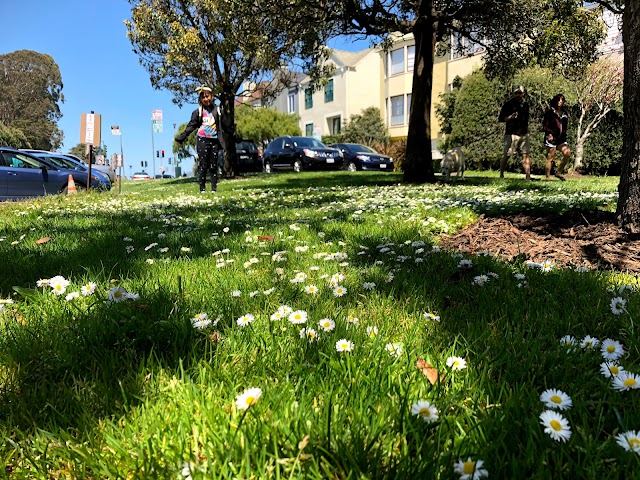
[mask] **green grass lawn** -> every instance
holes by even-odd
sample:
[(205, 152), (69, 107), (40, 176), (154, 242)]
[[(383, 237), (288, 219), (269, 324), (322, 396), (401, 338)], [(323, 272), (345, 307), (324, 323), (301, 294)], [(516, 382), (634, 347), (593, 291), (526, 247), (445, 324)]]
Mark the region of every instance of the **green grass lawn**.
[(410, 479), (448, 478), (640, 479), (640, 340), (634, 324), (640, 315), (640, 287), (637, 276), (503, 261), (490, 255), (440, 250), (437, 236), (455, 232), (483, 214), (562, 211), (579, 208), (615, 210), (617, 178), (594, 178), (525, 182), (515, 173), (500, 181), (495, 173), (469, 173), (466, 181), (415, 186), (403, 185), (399, 174), (308, 173), (256, 175), (220, 183), (218, 194), (200, 194), (193, 178), (124, 183), (121, 193), (88, 193), (0, 204), (0, 375), (1, 472), (8, 478), (146, 478), (160, 479), (261, 478)]

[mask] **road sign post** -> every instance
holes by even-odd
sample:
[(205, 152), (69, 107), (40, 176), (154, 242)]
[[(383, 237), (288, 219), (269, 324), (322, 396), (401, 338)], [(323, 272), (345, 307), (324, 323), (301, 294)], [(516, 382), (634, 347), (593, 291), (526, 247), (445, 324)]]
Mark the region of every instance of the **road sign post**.
[(155, 152), (155, 146), (154, 133), (162, 133), (163, 129), (162, 121), (163, 117), (162, 110), (152, 110), (152, 155), (153, 171), (150, 178), (155, 179), (155, 158), (153, 155), (154, 150)]

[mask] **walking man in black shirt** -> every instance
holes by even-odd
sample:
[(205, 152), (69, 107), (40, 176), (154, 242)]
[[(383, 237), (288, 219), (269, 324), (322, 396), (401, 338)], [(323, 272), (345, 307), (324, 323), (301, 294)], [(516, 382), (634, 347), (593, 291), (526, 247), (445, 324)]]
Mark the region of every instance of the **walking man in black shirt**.
[(526, 180), (531, 180), (530, 173), (529, 136), (528, 128), (529, 118), (529, 106), (525, 99), (526, 89), (520, 85), (514, 89), (512, 97), (503, 105), (498, 118), (499, 122), (505, 122), (504, 150), (500, 165), (500, 178), (504, 178), (504, 172), (506, 168), (508, 157), (515, 154), (519, 149), (522, 154), (522, 162)]

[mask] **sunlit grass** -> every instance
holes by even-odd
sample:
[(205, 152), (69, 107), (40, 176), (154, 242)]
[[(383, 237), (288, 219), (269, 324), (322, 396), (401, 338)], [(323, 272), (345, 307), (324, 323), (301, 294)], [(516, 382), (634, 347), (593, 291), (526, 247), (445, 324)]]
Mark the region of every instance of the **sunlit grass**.
[[(502, 181), (489, 174), (470, 172), (466, 181), (415, 186), (402, 185), (398, 174), (336, 172), (260, 175), (220, 183), (218, 195), (200, 195), (192, 179), (123, 183), (122, 194), (82, 194), (0, 205), (0, 299), (0, 322), (2, 459), (11, 478), (447, 478), (457, 478), (460, 462), (481, 460), (491, 478), (632, 478), (640, 467), (639, 454), (621, 447), (615, 436), (640, 429), (639, 390), (617, 391), (601, 372), (601, 350), (564, 345), (563, 337), (613, 339), (624, 345), (624, 355), (616, 361), (628, 372), (638, 372), (638, 279), (634, 276), (608, 272), (585, 272), (502, 261), (491, 256), (439, 250), (438, 235), (457, 231), (483, 214), (559, 211), (575, 208), (614, 209), (617, 196), (615, 179), (571, 179), (566, 182), (523, 182), (514, 175)], [(539, 395), (552, 387), (571, 396), (573, 407), (560, 413), (567, 419), (572, 433), (565, 443), (546, 435), (538, 417), (546, 409)], [(60, 296), (36, 282), (58, 276), (69, 282)], [(257, 397), (238, 397), (251, 388), (260, 389)], [(91, 283), (96, 283), (93, 294), (82, 295)]]

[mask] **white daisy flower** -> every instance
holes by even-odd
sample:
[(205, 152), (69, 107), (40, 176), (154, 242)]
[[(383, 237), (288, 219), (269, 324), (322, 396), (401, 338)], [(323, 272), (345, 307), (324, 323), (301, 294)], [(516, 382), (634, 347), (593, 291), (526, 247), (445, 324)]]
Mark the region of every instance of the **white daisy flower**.
[(248, 325), (254, 321), (255, 319), (254, 315), (250, 314), (246, 314), (239, 317), (236, 321), (237, 325), (241, 327), (244, 327)]
[(334, 330), (335, 326), (335, 321), (329, 318), (324, 318), (319, 321), (319, 326), (326, 332), (330, 332)]
[(238, 410), (246, 410), (257, 403), (262, 394), (262, 390), (259, 388), (248, 388), (241, 394), (236, 397), (235, 403)]
[(577, 343), (576, 338), (570, 335), (566, 335), (560, 339), (560, 344), (568, 348), (568, 351), (570, 351), (577, 346)]
[(429, 312), (424, 312), (423, 315), (425, 319), (431, 321), (440, 322), (441, 319), (440, 316), (435, 313)]
[(375, 326), (368, 326), (366, 329), (366, 331), (367, 335), (371, 338), (375, 338), (377, 336), (378, 332), (378, 328)]
[(399, 357), (402, 355), (403, 349), (403, 345), (400, 343), (387, 343), (385, 346), (385, 350), (392, 356)]
[(53, 277), (49, 279), (49, 285), (55, 295), (63, 295), (71, 282), (67, 280), (62, 276), (58, 275)]
[(95, 282), (89, 282), (81, 287), (81, 294), (84, 296), (88, 296), (93, 294), (94, 293), (97, 286)]
[(339, 352), (350, 352), (354, 350), (355, 346), (352, 342), (346, 339), (341, 339), (336, 342), (336, 350)]
[(374, 282), (364, 282), (363, 285), (364, 290), (366, 290), (370, 291), (375, 289), (376, 285)]
[(472, 260), (468, 259), (462, 259), (458, 264), (458, 268), (463, 269), (468, 269), (472, 268), (473, 264)]
[(240, 297), (241, 295), (241, 291), (239, 290), (234, 290), (232, 291), (231, 292), (231, 297)]
[(308, 342), (313, 342), (318, 340), (318, 335), (316, 330), (312, 329), (301, 328), (300, 333), (300, 338), (306, 338), (310, 341)]
[(560, 410), (568, 409), (572, 407), (572, 401), (570, 397), (565, 393), (560, 390), (554, 389), (546, 389), (540, 396), (540, 400), (544, 403), (547, 408), (556, 408)]
[(613, 388), (619, 391), (626, 391), (638, 389), (640, 388), (640, 375), (625, 371), (621, 371), (617, 376), (613, 377), (613, 382), (612, 384)]
[(319, 290), (318, 287), (312, 284), (304, 287), (304, 289), (305, 293), (315, 295), (313, 294), (317, 294)]
[(437, 421), (439, 418), (439, 412), (437, 408), (432, 404), (428, 401), (420, 400), (412, 405), (411, 409), (411, 413), (422, 418), (425, 422), (430, 423)]
[(541, 421), (540, 423), (544, 426), (544, 432), (550, 435), (553, 440), (565, 442), (570, 439), (572, 433), (568, 421), (561, 414), (551, 410), (545, 410), (539, 417)]
[(601, 353), (604, 359), (608, 361), (614, 361), (618, 359), (623, 356), (624, 352), (624, 348), (620, 342), (607, 338), (602, 342), (601, 349)]
[(640, 431), (628, 431), (623, 433), (618, 434), (615, 438), (617, 444), (621, 446), (627, 451), (632, 451), (640, 455)]
[(298, 310), (290, 313), (288, 317), (289, 322), (293, 324), (303, 324), (307, 322), (307, 312), (303, 310)]
[(76, 291), (74, 291), (65, 296), (65, 300), (68, 301), (70, 301), (79, 297), (80, 296), (80, 292)]
[(347, 293), (347, 289), (345, 287), (338, 285), (333, 289), (333, 292), (334, 296), (338, 297), (342, 297), (343, 296)]
[(454, 464), (454, 472), (460, 475), (459, 480), (478, 480), (484, 477), (488, 477), (488, 471), (481, 466), (485, 463), (481, 460), (474, 461), (469, 457), (466, 461), (460, 460)]
[(610, 304), (611, 312), (616, 315), (619, 315), (626, 311), (626, 308), (627, 300), (621, 297), (616, 297), (611, 300)]
[(446, 365), (452, 369), (453, 371), (466, 369), (467, 365), (467, 364), (466, 360), (460, 357), (454, 356), (449, 356), (446, 361)]
[(623, 367), (617, 364), (608, 362), (604, 362), (600, 364), (600, 371), (602, 375), (606, 378), (611, 378), (616, 376), (625, 370)]
[(127, 292), (124, 288), (120, 287), (114, 287), (108, 291), (108, 301), (114, 303), (118, 303), (123, 301), (127, 299)]
[(598, 339), (587, 335), (582, 340), (580, 344), (581, 348), (586, 349), (593, 349), (599, 346), (600, 342)]

